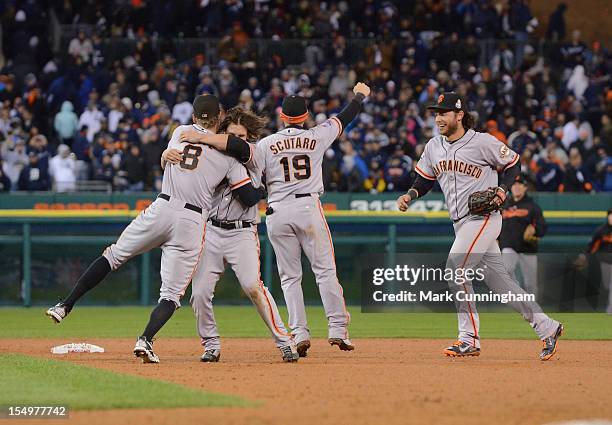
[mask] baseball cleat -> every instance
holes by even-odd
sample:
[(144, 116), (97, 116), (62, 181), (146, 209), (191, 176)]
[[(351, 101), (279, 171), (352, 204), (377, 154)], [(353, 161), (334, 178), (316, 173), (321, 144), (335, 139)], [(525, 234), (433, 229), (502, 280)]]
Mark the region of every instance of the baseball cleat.
[(480, 356), (480, 349), (468, 343), (460, 341), (458, 341), (451, 346), (446, 348), (443, 352), (446, 356), (451, 357), (457, 357)]
[(200, 358), (201, 363), (202, 362), (218, 362), (220, 358), (220, 349), (206, 349), (204, 353)]
[(557, 344), (558, 340), (561, 336), (563, 334), (564, 328), (562, 324), (559, 324), (558, 328), (553, 335), (543, 340), (543, 347), (539, 358), (543, 361), (549, 360), (556, 352)]
[(135, 356), (142, 359), (142, 363), (159, 363), (160, 361), (158, 356), (153, 352), (152, 343), (146, 339), (146, 337), (142, 336), (137, 339), (137, 341), (133, 351)]
[(60, 302), (54, 306), (48, 309), (44, 314), (49, 317), (56, 323), (60, 323), (68, 314), (70, 310), (66, 305)]
[(328, 341), (331, 346), (337, 345), (341, 351), (352, 351), (356, 348), (355, 347), (349, 339), (333, 338), (329, 338)]
[(297, 362), (300, 356), (299, 355), (294, 345), (288, 345), (279, 348), (281, 352), (283, 361), (286, 362)]
[(311, 346), (311, 344), (309, 340), (305, 340), (300, 342), (296, 344), (296, 349), (299, 355), (299, 357), (306, 357), (307, 355), (307, 351)]

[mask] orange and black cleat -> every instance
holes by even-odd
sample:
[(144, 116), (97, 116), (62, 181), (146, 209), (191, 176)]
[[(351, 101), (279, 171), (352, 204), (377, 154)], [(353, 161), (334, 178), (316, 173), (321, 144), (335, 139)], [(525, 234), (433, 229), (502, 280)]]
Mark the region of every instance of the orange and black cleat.
[(562, 324), (559, 324), (558, 328), (553, 335), (543, 340), (543, 347), (539, 358), (543, 361), (547, 361), (556, 353), (557, 343), (559, 339), (563, 333), (564, 328)]
[(457, 357), (480, 356), (480, 349), (468, 343), (460, 341), (458, 341), (451, 346), (446, 348), (443, 352), (446, 356), (451, 357)]

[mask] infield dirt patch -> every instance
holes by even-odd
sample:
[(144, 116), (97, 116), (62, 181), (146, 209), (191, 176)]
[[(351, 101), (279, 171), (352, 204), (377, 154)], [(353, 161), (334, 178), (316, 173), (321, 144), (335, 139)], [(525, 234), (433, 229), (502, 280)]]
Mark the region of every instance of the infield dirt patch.
[[(538, 361), (540, 341), (487, 340), (483, 342), (481, 357), (453, 359), (441, 356), (442, 349), (452, 341), (400, 339), (356, 339), (357, 351), (347, 353), (333, 349), (323, 340), (315, 340), (308, 356), (295, 364), (284, 364), (272, 341), (261, 339), (224, 339), (221, 363), (207, 364), (197, 362), (201, 351), (195, 339), (161, 339), (154, 343), (162, 363), (158, 365), (144, 365), (130, 355), (135, 341), (128, 339), (98, 339), (87, 341), (103, 346), (107, 352), (102, 354), (75, 354), (60, 356), (50, 355), (50, 346), (73, 341), (53, 339), (3, 339), (0, 345), (0, 352), (16, 352), (41, 357), (62, 359), (84, 365), (173, 382), (215, 392), (237, 395), (263, 404), (255, 408), (223, 408), (152, 410), (122, 410), (71, 412), (70, 423), (97, 424), (143, 423), (148, 424), (276, 424), (299, 425), (350, 424), (427, 424), (466, 421), (472, 424), (544, 424), (560, 420), (596, 418), (612, 419), (612, 341), (561, 341), (558, 354), (549, 362)], [(97, 389), (92, 381), (92, 398)]]

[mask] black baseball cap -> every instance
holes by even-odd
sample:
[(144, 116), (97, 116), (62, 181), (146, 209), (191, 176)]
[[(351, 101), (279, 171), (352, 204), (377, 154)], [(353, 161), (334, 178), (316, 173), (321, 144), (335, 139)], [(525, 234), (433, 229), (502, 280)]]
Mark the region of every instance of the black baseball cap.
[(208, 94), (203, 95), (199, 95), (194, 99), (193, 106), (193, 112), (196, 118), (200, 119), (213, 118), (217, 117), (220, 113), (220, 106), (218, 98), (216, 96)]
[(514, 183), (521, 183), (525, 185), (527, 185), (528, 181), (526, 177), (522, 174), (515, 177)]
[(439, 111), (466, 111), (467, 104), (463, 98), (454, 92), (447, 92), (438, 96), (437, 102), (433, 105), (427, 106), (427, 110), (428, 109)]
[(308, 112), (305, 98), (301, 96), (295, 95), (291, 95), (284, 98), (282, 105), (282, 109), (280, 115), (281, 119), (287, 122), (292, 123), (299, 123), (305, 121), (308, 116)]

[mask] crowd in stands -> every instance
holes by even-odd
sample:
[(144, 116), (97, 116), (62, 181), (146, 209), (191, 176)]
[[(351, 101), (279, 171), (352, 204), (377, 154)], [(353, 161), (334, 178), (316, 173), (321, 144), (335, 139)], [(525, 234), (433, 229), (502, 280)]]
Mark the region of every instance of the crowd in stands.
[[(285, 94), (300, 94), (308, 99), (311, 116), (308, 125), (318, 124), (339, 111), (351, 96), (354, 82), (365, 81), (374, 88), (360, 115), (326, 154), (322, 168), (326, 191), (378, 192), (407, 190), (414, 177), (413, 167), (429, 138), (437, 134), (433, 114), (425, 109), (444, 91), (456, 91), (466, 98), (477, 119), (477, 130), (489, 132), (521, 154), (522, 170), (537, 191), (568, 192), (612, 191), (612, 96), (609, 51), (598, 42), (584, 43), (578, 30), (566, 28), (562, 3), (545, 23), (535, 20), (525, 0), (455, 0), (357, 1), (209, 0), (177, 2), (168, 0), (94, 1), (66, 0), (43, 2), (4, 2), (1, 8), (4, 64), (0, 71), (0, 190), (75, 190), (79, 181), (101, 181), (118, 191), (160, 190), (162, 174), (158, 161), (175, 127), (191, 121), (191, 103), (197, 94), (215, 93), (226, 109), (238, 104), (270, 118), (269, 133), (280, 128), (277, 111)], [(180, 37), (219, 38), (215, 52), (203, 51), (185, 58), (164, 41)], [(284, 53), (292, 49), (260, 49), (254, 39), (280, 46), (285, 39), (304, 39), (301, 64), (290, 63)], [(55, 52), (49, 37), (49, 22), (54, 20), (68, 29), (81, 28)], [(111, 59), (115, 38), (131, 40), (134, 48), (122, 59)]]

